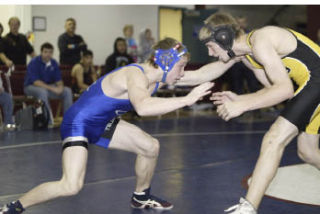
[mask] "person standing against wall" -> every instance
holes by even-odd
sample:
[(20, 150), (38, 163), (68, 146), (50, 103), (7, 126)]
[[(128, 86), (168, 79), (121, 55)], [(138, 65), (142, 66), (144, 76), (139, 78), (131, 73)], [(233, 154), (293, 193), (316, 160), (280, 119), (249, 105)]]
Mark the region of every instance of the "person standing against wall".
[(20, 23), (20, 21), (18, 17), (11, 17), (9, 20), (8, 25), (9, 23), (10, 32), (4, 37), (0, 50), (0, 57), (3, 62), (9, 67), (13, 65), (13, 64), (18, 65), (26, 65), (27, 59), (27, 54), (29, 54), (32, 58), (35, 57), (35, 53), (33, 48), (28, 41), (25, 35), (19, 33)]
[(79, 62), (81, 58), (81, 52), (82, 52), (87, 49), (87, 46), (81, 35), (79, 35), (75, 34), (76, 26), (76, 22), (74, 18), (68, 18), (65, 22), (65, 33), (59, 36), (58, 41), (58, 45), (60, 53), (60, 64), (63, 65), (68, 65), (72, 66)]

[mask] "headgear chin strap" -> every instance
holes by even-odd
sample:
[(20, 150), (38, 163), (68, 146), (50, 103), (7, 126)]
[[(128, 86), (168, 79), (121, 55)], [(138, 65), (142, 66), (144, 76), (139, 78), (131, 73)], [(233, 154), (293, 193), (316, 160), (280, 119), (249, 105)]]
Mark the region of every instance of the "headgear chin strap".
[[(157, 49), (155, 52), (154, 62), (161, 68), (164, 72), (161, 82), (165, 83), (168, 72), (173, 68), (173, 67), (181, 58), (186, 52), (187, 54), (187, 48), (181, 44), (179, 43), (174, 47), (170, 49), (166, 50), (161, 49)], [(181, 45), (183, 48), (183, 49), (179, 54), (178, 49)]]
[(206, 45), (206, 43), (211, 41), (216, 43), (222, 48), (227, 51), (229, 57), (232, 58), (236, 56), (233, 50), (232, 51), (232, 46), (235, 38), (235, 34), (231, 26), (227, 25), (223, 25), (215, 27), (214, 28), (207, 24), (207, 25), (204, 26), (209, 29), (211, 32), (211, 36), (203, 41)]

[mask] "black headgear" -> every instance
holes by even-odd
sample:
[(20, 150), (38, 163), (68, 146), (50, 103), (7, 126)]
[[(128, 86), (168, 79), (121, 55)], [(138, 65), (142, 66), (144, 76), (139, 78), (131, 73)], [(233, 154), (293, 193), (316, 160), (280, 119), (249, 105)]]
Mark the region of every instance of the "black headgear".
[(203, 41), (205, 44), (210, 41), (212, 41), (218, 44), (223, 49), (228, 51), (228, 56), (231, 58), (235, 57), (235, 54), (232, 49), (233, 42), (235, 38), (235, 34), (233, 29), (228, 25), (223, 25), (212, 28), (212, 27), (208, 25), (204, 25), (211, 31), (211, 36)]

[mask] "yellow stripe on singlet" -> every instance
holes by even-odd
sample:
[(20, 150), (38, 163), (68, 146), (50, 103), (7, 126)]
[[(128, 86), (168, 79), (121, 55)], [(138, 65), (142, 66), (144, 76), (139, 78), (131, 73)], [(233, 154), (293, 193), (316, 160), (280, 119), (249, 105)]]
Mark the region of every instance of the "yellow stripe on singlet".
[(320, 119), (320, 103), (314, 112), (312, 116), (310, 121), (312, 121), (307, 125), (306, 132), (306, 133), (311, 134), (317, 134), (319, 133)]
[[(258, 63), (249, 55), (245, 55), (249, 62), (256, 68), (260, 69), (264, 69), (264, 67)], [(250, 39), (254, 31), (252, 31), (248, 34), (247, 39), (248, 40), (246, 40), (249, 47), (252, 48), (252, 46), (250, 42)]]
[(303, 43), (307, 46), (313, 51), (320, 56), (320, 46), (319, 46), (314, 42), (307, 37), (302, 34), (299, 33), (290, 29), (286, 29), (288, 30), (292, 33)]
[[(297, 90), (295, 91), (295, 95), (297, 95), (305, 86), (309, 80), (310, 78), (310, 72), (308, 68), (303, 62), (298, 59), (289, 57), (285, 57), (281, 59), (283, 63), (288, 71), (289, 77), (299, 86)], [(291, 32), (302, 42), (306, 45), (310, 47), (310, 49), (316, 52), (318, 51), (320, 54), (320, 47), (318, 46), (309, 39), (301, 34), (294, 31), (290, 29), (287, 29)], [(265, 68), (262, 65), (255, 61), (253, 57), (249, 55), (246, 55), (246, 57), (249, 61), (255, 68), (261, 69)], [(255, 31), (252, 31), (248, 34), (247, 39), (247, 44), (248, 44), (251, 49), (253, 47), (252, 46), (250, 42), (250, 37), (253, 35), (251, 34)]]
[(295, 58), (287, 57), (283, 59), (282, 60), (284, 64), (285, 64), (288, 69), (290, 69), (289, 73), (289, 77), (296, 82), (296, 83), (299, 87), (298, 88), (295, 92), (294, 95), (298, 94), (305, 86), (309, 80), (310, 78), (310, 72), (304, 63)]
[[(289, 77), (298, 85), (298, 89), (294, 93), (295, 96), (306, 86), (311, 77), (310, 67), (315, 65), (309, 64), (313, 62), (306, 62), (307, 64), (302, 60), (308, 56), (303, 55), (299, 60), (301, 54), (308, 54), (312, 55), (315, 54), (320, 57), (320, 47), (315, 43), (305, 36), (301, 34), (290, 29), (287, 29), (302, 43), (310, 48), (310, 51), (304, 52), (297, 49), (294, 51), (299, 51), (294, 54), (297, 58), (290, 57), (290, 54), (281, 59), (284, 65), (288, 71)], [(307, 134), (318, 134), (320, 125), (320, 103), (313, 113), (308, 124), (305, 130)], [(265, 69), (262, 65), (255, 61), (253, 57), (247, 54), (246, 57), (251, 64), (256, 68), (261, 69)], [(251, 36), (254, 31), (251, 31), (247, 37), (247, 43), (250, 48), (252, 48), (250, 41)]]
[[(288, 30), (296, 36), (297, 38), (298, 39), (307, 46), (314, 52), (320, 56), (320, 46), (319, 46), (307, 37), (302, 34), (301, 34), (297, 32), (287, 28), (287, 30)], [(263, 66), (254, 60), (252, 56), (248, 55), (246, 55), (246, 57), (253, 66), (260, 69), (263, 69)], [(246, 40), (249, 47), (252, 48), (252, 46), (250, 42), (250, 39), (254, 31), (251, 31), (248, 35)]]

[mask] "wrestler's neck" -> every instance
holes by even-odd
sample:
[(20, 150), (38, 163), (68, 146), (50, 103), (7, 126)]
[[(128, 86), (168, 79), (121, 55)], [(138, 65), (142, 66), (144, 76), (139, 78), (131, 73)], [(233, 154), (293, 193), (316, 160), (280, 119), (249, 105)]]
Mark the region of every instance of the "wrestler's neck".
[(149, 85), (151, 85), (157, 82), (160, 82), (162, 78), (163, 74), (163, 72), (161, 68), (160, 67), (156, 68), (154, 67), (149, 63), (144, 63), (140, 65), (143, 67), (143, 68), (145, 72), (144, 72), (146, 76), (149, 81)]
[(243, 56), (248, 54), (250, 55), (252, 54), (252, 50), (248, 44), (247, 43), (247, 34), (243, 34), (238, 38), (236, 39), (233, 45), (232, 49), (236, 55), (237, 56)]

